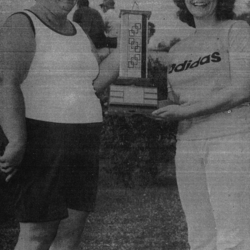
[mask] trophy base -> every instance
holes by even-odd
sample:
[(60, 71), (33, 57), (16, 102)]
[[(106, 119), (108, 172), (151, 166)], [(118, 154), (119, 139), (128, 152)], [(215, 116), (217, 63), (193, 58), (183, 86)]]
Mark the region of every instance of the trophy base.
[(129, 115), (133, 115), (137, 114), (149, 116), (158, 106), (158, 93), (157, 88), (151, 85), (149, 79), (126, 78), (127, 79), (119, 78), (114, 84), (110, 86), (109, 99), (109, 107), (107, 113), (108, 114)]
[(126, 105), (110, 105), (107, 113), (109, 115), (117, 115), (128, 116), (137, 115), (141, 115), (145, 116), (150, 117), (152, 116), (152, 112), (158, 108), (156, 107), (149, 106), (151, 107), (144, 106)]

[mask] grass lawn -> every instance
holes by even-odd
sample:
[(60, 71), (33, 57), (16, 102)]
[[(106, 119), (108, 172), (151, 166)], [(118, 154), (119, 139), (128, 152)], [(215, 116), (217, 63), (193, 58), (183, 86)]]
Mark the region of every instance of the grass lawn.
[(187, 242), (187, 230), (184, 215), (180, 203), (177, 188), (174, 186), (165, 188), (153, 188), (137, 190), (129, 190), (121, 189), (111, 190), (113, 189), (100, 190), (97, 205), (96, 212), (90, 216), (83, 237), (82, 249), (87, 250), (148, 250), (189, 250)]
[[(105, 188), (99, 188), (96, 210), (89, 218), (83, 235), (82, 250), (175, 250), (189, 250), (187, 242), (187, 230), (184, 215), (180, 203), (177, 186), (170, 186), (168, 187), (156, 187), (144, 189)], [(9, 250), (13, 249), (18, 232), (17, 224), (13, 221), (0, 225), (0, 250)]]

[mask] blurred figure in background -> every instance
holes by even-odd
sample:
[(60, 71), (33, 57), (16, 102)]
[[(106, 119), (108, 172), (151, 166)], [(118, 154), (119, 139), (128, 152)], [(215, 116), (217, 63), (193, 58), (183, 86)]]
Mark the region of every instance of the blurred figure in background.
[(103, 2), (100, 6), (104, 14), (103, 15), (104, 23), (105, 27), (105, 31), (107, 38), (107, 46), (110, 48), (116, 48), (117, 46), (117, 39), (119, 34), (120, 24), (120, 20), (118, 15), (115, 10), (115, 4), (114, 0), (103, 0)]
[(101, 15), (98, 11), (94, 9), (89, 7), (89, 1), (87, 0), (79, 0), (77, 1), (77, 5), (78, 9), (74, 12), (73, 19), (73, 21), (79, 24), (82, 28), (89, 36), (93, 42), (96, 48), (99, 49), (107, 46), (106, 42), (105, 29), (105, 28), (103, 19)]

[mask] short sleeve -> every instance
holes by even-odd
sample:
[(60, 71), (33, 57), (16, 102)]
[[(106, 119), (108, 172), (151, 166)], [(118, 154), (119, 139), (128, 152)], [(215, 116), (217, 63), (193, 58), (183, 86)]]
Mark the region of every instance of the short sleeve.
[(245, 80), (250, 79), (250, 75), (249, 71), (250, 67), (250, 27), (246, 22), (242, 21), (237, 21), (231, 28), (229, 32), (229, 46), (230, 64), (232, 76), (239, 80), (245, 78)]
[(229, 40), (230, 52), (249, 52), (250, 50), (250, 26), (244, 21), (238, 21), (232, 26), (229, 32)]

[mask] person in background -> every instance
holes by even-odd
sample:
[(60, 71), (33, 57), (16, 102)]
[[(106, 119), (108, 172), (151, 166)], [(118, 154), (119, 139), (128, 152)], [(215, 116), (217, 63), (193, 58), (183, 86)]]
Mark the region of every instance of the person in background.
[(250, 250), (250, 244), (250, 108), (250, 28), (246, 22), (233, 20), (235, 0), (173, 0), (179, 9), (178, 14), (180, 20), (195, 28), (194, 33), (176, 44), (170, 51), (169, 57), (168, 76), (169, 89), (167, 105), (153, 112), (153, 116), (170, 121), (179, 120), (176, 151), (176, 170), (179, 192), (188, 227), (188, 238), (191, 250)]
[(79, 24), (82, 28), (89, 36), (93, 42), (96, 48), (98, 49), (106, 47), (106, 38), (105, 31), (104, 22), (101, 15), (98, 11), (94, 9), (89, 7), (89, 1), (87, 0), (77, 0), (77, 5), (78, 9), (74, 12), (73, 17), (73, 21)]
[(151, 38), (152, 38), (155, 33), (156, 29), (155, 28), (155, 24), (151, 22), (148, 22), (148, 43), (149, 43)]
[(115, 1), (113, 0), (103, 0), (103, 2), (100, 6), (104, 14), (103, 13), (103, 18), (105, 27), (105, 31), (107, 38), (107, 46), (110, 48), (116, 48), (117, 46), (117, 41), (119, 33), (120, 25), (120, 20), (118, 15), (115, 10)]
[(98, 155), (103, 116), (100, 102), (96, 94), (101, 92), (118, 77), (119, 63), (118, 51), (113, 51), (104, 61), (100, 61), (91, 42), (79, 25), (68, 20), (67, 16), (76, 4), (76, 0), (36, 0), (35, 5), (28, 10), (15, 13), (6, 20), (1, 38), (0, 47), (4, 60), (0, 60), (0, 92), (1, 126), (8, 141), (0, 157), (0, 169), (9, 184), (16, 186), (19, 193), (16, 203), (16, 217), (20, 224), (20, 231), (15, 250), (80, 250), (81, 237), (87, 217), (94, 210), (97, 191), (98, 175)]

